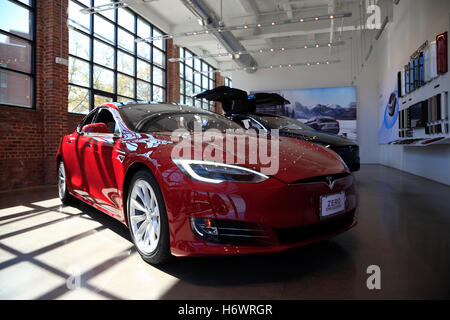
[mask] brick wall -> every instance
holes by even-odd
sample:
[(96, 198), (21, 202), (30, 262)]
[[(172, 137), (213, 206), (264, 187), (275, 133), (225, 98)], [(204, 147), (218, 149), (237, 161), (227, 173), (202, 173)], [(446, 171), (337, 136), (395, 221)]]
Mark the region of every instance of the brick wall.
[(85, 116), (86, 115), (69, 113), (68, 116), (67, 125), (67, 129), (66, 134), (69, 134), (74, 132)]
[[(179, 76), (180, 62), (168, 62), (167, 69), (167, 101), (173, 103), (180, 103), (180, 81)], [(179, 47), (173, 44), (173, 39), (167, 39), (167, 59), (175, 58), (179, 58)]]
[[(56, 172), (55, 157), (60, 139), (68, 130), (67, 98), (68, 92), (67, 80), (68, 74), (67, 66), (55, 64), (55, 57), (68, 58), (67, 0), (62, 0), (63, 17), (61, 17), (60, 1), (36, 1), (36, 110), (0, 106), (0, 116), (2, 120), (0, 127), (0, 191), (45, 184), (56, 184)], [(61, 22), (64, 27), (61, 39)], [(61, 40), (63, 44), (61, 55), (60, 48)]]

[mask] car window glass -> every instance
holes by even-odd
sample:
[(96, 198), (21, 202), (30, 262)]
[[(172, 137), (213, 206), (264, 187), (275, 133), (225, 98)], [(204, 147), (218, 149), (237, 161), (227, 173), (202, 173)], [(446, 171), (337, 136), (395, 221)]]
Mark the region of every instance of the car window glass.
[(258, 123), (254, 120), (253, 119), (249, 119), (250, 123), (248, 124), (250, 124), (250, 128), (253, 129), (260, 130), (264, 130), (264, 128)]
[(111, 112), (105, 109), (101, 109), (98, 114), (97, 119), (96, 117), (95, 123), (103, 123), (108, 127), (109, 133), (117, 134), (120, 133), (119, 129), (115, 120)]
[(250, 120), (248, 119), (243, 119), (240, 121), (246, 130), (248, 130), (250, 127)]
[(80, 128), (82, 128), (86, 125), (88, 125), (92, 123), (94, 118), (97, 113), (98, 110), (95, 110), (93, 111), (89, 114), (88, 114), (81, 124)]
[(139, 128), (141, 132), (172, 132), (179, 129), (190, 131), (194, 131), (194, 129), (199, 128), (203, 131), (214, 129), (221, 131), (226, 131), (236, 129), (242, 129), (236, 124), (218, 116), (205, 114), (181, 113), (179, 114), (175, 114), (165, 115), (154, 118), (149, 118), (148, 121), (144, 121), (143, 125)]
[(309, 130), (310, 128), (304, 124), (298, 121), (291, 119), (281, 117), (261, 116), (257, 118), (261, 122), (272, 129), (287, 130)]

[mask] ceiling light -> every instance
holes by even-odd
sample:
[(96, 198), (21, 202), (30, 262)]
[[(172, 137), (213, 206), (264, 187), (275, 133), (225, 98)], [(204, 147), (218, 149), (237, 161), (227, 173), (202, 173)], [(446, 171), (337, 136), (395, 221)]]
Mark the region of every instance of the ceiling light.
[[(208, 29), (209, 24), (205, 27), (203, 31), (194, 31), (175, 34), (170, 35), (173, 37), (179, 37), (194, 36), (200, 34), (208, 34), (212, 32), (212, 31), (217, 32), (233, 31), (238, 30), (256, 28), (275, 26), (287, 25), (302, 22), (310, 21), (314, 21), (352, 17), (352, 12), (346, 12), (348, 13), (331, 14), (319, 16), (305, 17), (299, 19), (291, 20), (286, 20), (274, 21), (265, 26), (262, 22), (255, 24), (245, 24), (230, 26), (225, 26), (221, 25), (216, 27), (209, 27)], [(91, 8), (87, 8), (80, 10), (84, 13), (93, 13), (104, 10), (105, 5)], [(141, 39), (147, 42), (151, 42), (157, 40), (163, 40), (169, 38), (169, 35), (162, 35), (160, 36), (152, 37)], [(125, 5), (125, 2), (119, 2), (113, 2), (115, 8), (120, 7)], [(127, 4), (133, 3), (137, 2), (132, 0), (127, 0)], [(155, 0), (146, 0), (146, 2), (153, 1), (157, 1)], [(112, 5), (109, 3), (107, 9)], [(202, 24), (207, 23), (203, 21)]]
[[(289, 64), (287, 65), (280, 65), (280, 68), (284, 68), (289, 67), (289, 68), (296, 67), (307, 66), (311, 66), (312, 64), (316, 65), (321, 64), (332, 64), (339, 63), (342, 61), (340, 60), (335, 60), (333, 61), (320, 61), (312, 63), (311, 62), (305, 63), (305, 62)], [(246, 68), (221, 69), (223, 70), (221, 70), (217, 69), (211, 72), (218, 72), (223, 73), (236, 71), (240, 71), (244, 70), (245, 71), (249, 69), (250, 68), (244, 67)], [(261, 66), (258, 68), (263, 69), (273, 69), (274, 65), (269, 65), (271, 66)], [(194, 73), (204, 73), (205, 75), (205, 72), (198, 71), (194, 71)], [(252, 71), (258, 69), (255, 67), (251, 67)]]
[[(286, 47), (278, 48), (263, 48), (251, 50), (246, 50), (234, 52), (228, 52), (212, 53), (196, 56), (196, 58), (202, 59), (209, 58), (213, 58), (226, 56), (232, 54), (235, 58), (243, 54), (261, 54), (269, 52), (274, 53), (272, 52), (280, 51), (284, 52), (290, 50), (301, 50), (305, 49), (314, 48), (317, 46), (324, 47), (328, 45), (328, 43), (318, 43), (312, 47), (307, 45), (303, 46)], [(338, 46), (346, 44), (344, 41), (339, 41), (334, 43), (333, 42), (333, 46)], [(181, 61), (191, 60), (195, 58), (191, 56), (192, 57), (181, 57), (180, 60)], [(175, 62), (173, 61), (169, 59), (169, 62)], [(140, 39), (141, 42), (145, 40)]]
[(315, 47), (318, 48), (319, 48), (319, 44), (316, 44)]
[[(116, 8), (124, 7), (128, 7), (130, 1), (127, 2), (123, 1), (116, 1), (118, 2), (113, 2), (105, 4), (92, 7), (86, 8), (81, 9), (80, 12), (84, 14), (92, 14), (109, 10), (112, 10)], [(147, 2), (154, 1), (156, 0), (151, 0)]]

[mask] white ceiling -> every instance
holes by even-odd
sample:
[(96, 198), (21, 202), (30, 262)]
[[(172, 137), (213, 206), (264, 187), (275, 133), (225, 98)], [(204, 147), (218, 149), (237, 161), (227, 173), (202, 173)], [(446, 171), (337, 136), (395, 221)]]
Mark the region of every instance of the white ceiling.
[[(352, 12), (352, 17), (342, 19), (328, 20), (254, 29), (236, 31), (232, 32), (247, 50), (269, 48), (301, 46), (305, 44), (327, 43), (332, 36), (333, 42), (340, 40), (345, 41), (345, 47), (298, 50), (283, 57), (284, 53), (272, 54), (254, 54), (253, 57), (260, 66), (279, 63), (291, 63), (303, 62), (314, 57), (336, 59), (352, 50), (359, 50), (354, 48), (356, 42), (359, 46), (364, 42), (359, 32), (354, 30), (354, 26), (358, 26), (368, 17), (361, 18), (361, 11), (365, 11), (365, 0), (221, 0), (203, 0), (224, 21), (225, 26), (240, 25), (247, 23), (277, 21), (337, 13)], [(198, 30), (202, 29), (194, 16), (183, 4), (180, 0), (154, 0), (150, 2), (130, 5), (134, 10), (145, 17), (168, 34)], [(175, 44), (189, 48), (197, 54), (221, 53), (225, 52), (216, 39), (209, 35), (174, 38)], [(224, 57), (206, 60), (221, 69), (237, 68), (237, 66), (228, 55)], [(367, 31), (364, 37), (373, 37), (374, 31)], [(287, 57), (296, 61), (286, 61)], [(361, 2), (364, 7), (360, 7)]]

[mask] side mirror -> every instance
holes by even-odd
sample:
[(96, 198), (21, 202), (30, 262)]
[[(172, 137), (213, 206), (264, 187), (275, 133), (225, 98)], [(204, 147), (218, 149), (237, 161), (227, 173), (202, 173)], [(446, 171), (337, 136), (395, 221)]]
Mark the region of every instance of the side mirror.
[(81, 130), (82, 133), (92, 133), (105, 134), (109, 134), (110, 132), (108, 128), (105, 123), (95, 123), (97, 124), (93, 124), (85, 125)]

